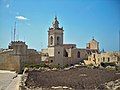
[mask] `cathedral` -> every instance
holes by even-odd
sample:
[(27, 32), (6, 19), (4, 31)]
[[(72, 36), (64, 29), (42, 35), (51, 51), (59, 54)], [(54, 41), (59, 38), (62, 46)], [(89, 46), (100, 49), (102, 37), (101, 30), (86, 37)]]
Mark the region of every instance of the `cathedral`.
[(98, 54), (99, 50), (99, 42), (98, 42), (93, 38), (88, 44), (87, 42), (86, 48), (82, 49), (84, 48), (78, 48), (77, 49), (76, 44), (65, 44), (63, 43), (64, 35), (64, 31), (63, 27), (59, 27), (59, 20), (58, 22), (57, 17), (55, 17), (53, 23), (52, 21), (52, 26), (49, 28), (48, 33), (48, 48), (44, 49), (42, 49), (41, 54), (41, 60), (48, 64), (49, 65), (58, 65), (62, 66), (69, 65), (73, 65), (77, 63), (81, 62), (86, 59), (87, 59), (89, 55), (91, 55), (92, 52), (95, 52), (93, 53), (97, 52)]
[(48, 33), (48, 47), (46, 49), (42, 49), (40, 53), (33, 49), (29, 49), (25, 42), (21, 41), (18, 40), (18, 41), (15, 40), (10, 42), (7, 49), (4, 49), (0, 50), (0, 69), (7, 70), (13, 70), (18, 72), (22, 72), (22, 71), (26, 65), (38, 65), (42, 62), (41, 61), (46, 63), (47, 65), (56, 66), (60, 65), (58, 66), (64, 67), (66, 65), (73, 65), (80, 62), (83, 62), (83, 60), (87, 60), (88, 56), (92, 55), (92, 53), (99, 53), (99, 42), (98, 42), (93, 38), (88, 44), (87, 42), (86, 48), (78, 48), (77, 49), (76, 44), (65, 44), (63, 43), (64, 39), (64, 31), (63, 27), (59, 27), (59, 20), (58, 22), (57, 17), (55, 17), (51, 27), (49, 28)]
[(59, 22), (57, 18), (58, 17), (55, 17), (52, 23), (52, 26), (49, 28), (48, 33), (48, 46), (46, 49), (42, 49), (40, 53), (33, 49), (28, 48), (28, 44), (27, 46), (26, 43), (22, 41), (17, 41), (15, 40), (10, 42), (7, 49), (0, 49), (0, 69), (7, 70), (11, 70), (19, 72), (19, 73), (23, 71), (26, 65), (38, 65), (42, 62), (43, 62), (48, 65), (53, 66), (61, 66), (59, 67), (69, 66), (80, 63), (80, 62), (84, 62), (85, 65), (89, 65), (91, 64), (96, 65), (100, 65), (102, 61), (102, 63), (108, 62), (109, 63), (113, 62), (118, 63), (119, 57), (120, 57), (119, 53), (109, 53), (103, 52), (103, 53), (99, 51), (99, 42), (93, 38), (91, 41), (86, 44), (86, 48), (78, 48), (77, 49), (76, 44), (65, 44), (63, 43), (64, 39), (64, 31), (63, 27), (59, 27)]

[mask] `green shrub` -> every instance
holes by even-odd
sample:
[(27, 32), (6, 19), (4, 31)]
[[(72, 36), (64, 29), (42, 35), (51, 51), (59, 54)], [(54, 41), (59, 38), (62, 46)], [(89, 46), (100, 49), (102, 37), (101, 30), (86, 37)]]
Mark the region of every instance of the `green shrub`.
[(25, 67), (31, 68), (35, 68), (34, 67), (36, 68), (43, 67), (48, 67), (48, 65), (46, 65), (46, 64), (42, 62), (43, 63), (37, 64), (25, 64)]
[(89, 66), (93, 66), (92, 62), (91, 64), (87, 65)]
[(105, 69), (107, 66), (115, 66), (117, 65), (113, 62), (109, 63), (105, 62), (106, 63), (101, 62), (101, 67), (102, 65)]
[(62, 67), (59, 65), (49, 65), (49, 67), (50, 69), (55, 68), (60, 69)]
[(63, 66), (65, 67), (63, 68), (66, 68), (70, 66), (67, 64)]

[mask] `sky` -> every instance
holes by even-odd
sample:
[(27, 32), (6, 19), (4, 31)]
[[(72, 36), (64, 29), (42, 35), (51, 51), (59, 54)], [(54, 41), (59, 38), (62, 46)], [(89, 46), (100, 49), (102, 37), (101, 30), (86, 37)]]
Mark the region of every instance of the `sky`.
[(119, 49), (119, 33), (118, 33), (120, 29), (120, 0), (0, 0), (0, 48), (7, 48), (11, 40), (13, 40), (13, 31), (15, 21), (16, 23), (16, 40), (18, 40), (25, 41), (28, 46), (39, 51), (44, 48), (47, 48), (47, 44), (48, 40), (47, 39), (48, 35), (47, 31), (51, 26), (55, 16), (57, 16), (58, 20), (60, 24), (60, 27), (63, 27), (64, 31), (64, 43), (67, 44), (76, 44), (78, 48), (85, 48), (87, 43), (94, 37), (99, 43), (100, 45), (100, 50), (105, 49), (103, 50), (110, 51), (118, 51)]

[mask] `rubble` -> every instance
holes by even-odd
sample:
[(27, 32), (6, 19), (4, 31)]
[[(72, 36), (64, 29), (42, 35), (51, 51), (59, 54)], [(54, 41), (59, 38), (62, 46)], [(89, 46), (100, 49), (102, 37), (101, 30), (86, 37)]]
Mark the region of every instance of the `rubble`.
[[(105, 70), (98, 69), (94, 69), (88, 68), (82, 67), (84, 68), (74, 68), (66, 70), (58, 70), (52, 71), (54, 70), (46, 71), (37, 71), (39, 70), (28, 71), (28, 75), (26, 80), (25, 83), (26, 87), (30, 88), (31, 86), (35, 88), (39, 87), (39, 88), (43, 87), (41, 88), (48, 88), (46, 89), (42, 89), (45, 90), (54, 90), (54, 89), (48, 89), (49, 88), (58, 88), (62, 87), (62, 89), (59, 90), (65, 90), (64, 89), (66, 88), (66, 90), (74, 90), (78, 89), (76, 90), (83, 89), (81, 90), (88, 89), (93, 89), (97, 88), (99, 90), (103, 90), (103, 88), (110, 89), (111, 87), (120, 88), (117, 86), (120, 86), (120, 74), (116, 74), (116, 73), (120, 73), (120, 72), (116, 71), (108, 71), (104, 69)], [(55, 89), (56, 90), (58, 90), (60, 89)], [(108, 82), (110, 83), (105, 83)], [(114, 84), (115, 83), (117, 84)]]

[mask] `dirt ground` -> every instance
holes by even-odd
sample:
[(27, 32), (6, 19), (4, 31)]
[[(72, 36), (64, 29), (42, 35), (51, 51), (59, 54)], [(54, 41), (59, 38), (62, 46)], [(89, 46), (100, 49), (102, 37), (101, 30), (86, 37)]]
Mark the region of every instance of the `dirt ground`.
[(27, 87), (32, 87), (30, 86), (39, 87), (43, 87), (48, 88), (54, 86), (65, 86), (70, 87), (76, 89), (94, 89), (100, 85), (105, 83), (106, 82), (113, 81), (119, 79), (120, 79), (120, 70), (119, 72), (117, 71), (109, 71), (98, 69), (93, 69), (85, 67), (81, 67), (83, 68), (76, 68), (68, 70), (64, 70), (52, 71), (39, 71), (35, 70), (31, 71), (28, 72), (28, 76), (26, 81), (25, 83)]

